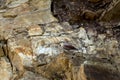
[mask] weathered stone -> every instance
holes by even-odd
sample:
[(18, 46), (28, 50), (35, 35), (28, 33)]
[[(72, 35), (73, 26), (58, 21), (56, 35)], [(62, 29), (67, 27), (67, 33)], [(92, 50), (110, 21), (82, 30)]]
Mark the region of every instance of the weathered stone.
[(112, 55), (114, 55), (119, 54), (118, 45), (119, 47), (118, 42), (116, 39), (110, 39), (112, 40), (107, 40), (106, 43), (106, 48), (107, 54)]
[[(40, 67), (38, 67), (34, 70), (37, 72), (41, 74), (49, 79), (64, 79), (65, 75), (64, 76), (64, 72), (70, 69), (71, 65), (68, 58), (67, 58), (65, 54), (61, 54), (56, 58), (54, 59), (56, 60), (54, 60), (47, 65)], [(54, 75), (57, 74), (57, 76)]]
[(0, 0), (0, 9), (5, 7), (6, 0)]
[(3, 17), (8, 18), (13, 18), (17, 16), (17, 15), (21, 15), (26, 13), (30, 11), (29, 5), (26, 3), (22, 4), (20, 4), (22, 5), (8, 10), (4, 13), (3, 12)]
[(30, 25), (32, 26), (28, 27), (29, 29), (28, 30), (28, 34), (31, 36), (38, 36), (42, 35), (44, 31), (43, 30), (39, 25)]
[[(1, 19), (0, 22), (1, 26), (0, 24), (0, 31), (1, 35), (0, 33), (1, 39), (2, 40), (6, 39), (4, 40), (6, 40), (11, 37), (12, 37), (12, 32), (14, 25), (12, 25), (12, 21), (14, 20), (5, 19)], [(4, 27), (4, 28), (3, 29), (3, 27)]]
[(61, 47), (60, 46), (59, 44), (58, 46), (59, 41), (59, 37), (57, 38), (58, 37), (48, 38), (42, 37), (44, 38), (40, 37), (42, 38), (37, 37), (39, 38), (36, 37), (35, 39), (34, 36), (31, 40), (32, 44), (31, 42), (32, 46), (33, 52), (36, 56), (38, 56), (39, 65), (40, 64), (41, 64), (45, 63), (43, 64), (48, 63), (51, 61), (52, 57), (53, 58), (59, 54), (63, 51)]
[(79, 38), (84, 39), (88, 38), (87, 35), (86, 30), (82, 27), (80, 27), (79, 36)]
[(93, 43), (93, 41), (89, 39), (86, 31), (85, 28), (81, 27), (79, 29), (78, 36), (80, 40), (81, 38), (83, 43), (84, 41), (85, 46), (92, 45)]
[[(9, 53), (9, 57), (14, 61), (16, 62), (12, 64), (14, 64), (17, 66), (15, 63), (17, 63), (17, 61), (14, 60), (19, 60), (20, 58), (20, 62), (18, 63), (22, 63), (22, 65), (29, 66), (31, 66), (32, 62), (33, 56), (31, 48), (31, 45), (29, 39), (20, 39), (19, 37), (17, 41), (14, 37), (13, 39), (9, 39), (8, 42), (8, 46), (10, 47), (8, 47), (10, 52)], [(18, 45), (20, 46), (16, 46), (16, 44)], [(19, 56), (18, 57), (18, 58), (15, 57)], [(10, 42), (13, 41), (15, 42)]]
[(28, 71), (26, 71), (21, 79), (18, 80), (49, 80), (45, 78), (40, 75), (36, 75), (35, 73)]
[(10, 80), (12, 77), (13, 76), (12, 69), (10, 62), (8, 62), (8, 59), (4, 57), (0, 57), (0, 80)]
[(14, 12), (7, 12), (3, 14), (3, 17), (8, 18), (14, 18), (18, 15)]
[(51, 0), (31, 0), (30, 3), (30, 4), (34, 9), (39, 10), (43, 10), (50, 9), (51, 5)]
[(2, 9), (1, 8), (0, 13), (6, 12), (8, 10), (4, 9)]
[[(100, 1), (96, 0), (91, 0), (87, 1), (81, 0), (73, 0), (75, 1), (67, 0), (69, 1), (61, 0), (56, 0), (61, 4), (56, 6), (66, 9), (62, 12), (60, 8), (60, 15), (54, 15), (59, 17), (63, 16), (64, 21), (75, 20), (79, 25), (74, 24), (70, 25), (70, 23), (66, 22), (58, 22), (56, 18), (52, 15), (51, 10), (54, 11), (53, 9), (56, 7), (51, 4), (51, 0), (6, 0), (7, 2), (1, 6), (6, 5), (5, 9), (1, 9), (0, 15), (0, 41), (5, 41), (5, 44), (3, 45), (0, 44), (0, 68), (4, 73), (0, 72), (0, 80), (11, 80), (25, 80), (38, 80), (36, 79), (45, 80), (100, 80), (113, 80), (118, 80), (119, 76), (120, 66), (119, 68), (120, 63), (120, 59), (119, 41), (115, 40), (115, 36), (113, 40), (113, 33), (109, 32), (101, 31), (105, 25), (100, 25), (96, 22), (91, 25), (92, 21), (97, 17), (101, 15), (103, 8), (107, 7), (107, 3), (112, 0), (104, 0)], [(10, 68), (3, 66), (4, 61), (1, 57), (7, 56), (8, 60), (11, 64)], [(68, 50), (64, 49), (65, 43), (71, 46), (75, 47), (76, 50)], [(80, 19), (84, 16), (85, 20), (86, 18), (88, 23), (84, 22), (82, 23)], [(114, 28), (106, 27), (108, 31), (109, 29), (114, 31)], [(107, 34), (111, 34), (112, 34), (109, 39)], [(13, 75), (11, 71), (11, 67), (14, 73)], [(82, 11), (86, 11), (82, 15)], [(111, 24), (106, 24), (111, 27)], [(86, 6), (89, 2), (90, 5)], [(98, 7), (101, 10), (97, 10)], [(89, 10), (83, 10), (87, 8)], [(119, 26), (117, 24), (117, 30)], [(102, 32), (99, 34), (99, 30)], [(5, 68), (8, 71), (4, 71)], [(116, 24), (115, 27), (116, 29)]]
[(30, 0), (15, 0), (13, 1), (9, 4), (6, 6), (9, 8), (13, 8), (19, 6), (24, 3), (28, 2)]
[(29, 39), (25, 39), (25, 36), (22, 40), (22, 38), (16, 38), (18, 39), (14, 38), (8, 40), (8, 42), (7, 47), (8, 45), (8, 52), (9, 50), (8, 56), (10, 60), (12, 65), (14, 66), (12, 67), (18, 70), (18, 73), (16, 77), (14, 78), (16, 79), (20, 78), (23, 74), (25, 70), (24, 71), (24, 66), (30, 66), (31, 68), (32, 64), (33, 61), (32, 61), (34, 58), (31, 47)]
[(21, 25), (26, 24), (27, 27), (27, 25), (36, 24), (44, 24), (56, 21), (58, 20), (54, 17), (52, 15), (50, 10), (46, 10), (44, 11), (40, 11), (34, 12), (27, 14), (22, 15), (15, 18), (15, 24)]

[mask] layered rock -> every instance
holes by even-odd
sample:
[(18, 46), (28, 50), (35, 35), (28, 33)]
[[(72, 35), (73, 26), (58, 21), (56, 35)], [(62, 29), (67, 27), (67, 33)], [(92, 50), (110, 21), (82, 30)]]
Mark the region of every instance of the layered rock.
[[(0, 2), (4, 4), (2, 4), (0, 9), (0, 65), (0, 79), (3, 80), (31, 80), (35, 79), (46, 80), (107, 80), (105, 79), (112, 80), (119, 80), (120, 78), (119, 73), (120, 75), (120, 52), (119, 43), (117, 39), (113, 36), (113, 32), (111, 36), (110, 37), (109, 31), (105, 33), (99, 33), (99, 31), (93, 28), (87, 28), (86, 29), (84, 25), (79, 26), (79, 25), (70, 26), (69, 22), (61, 22), (59, 23), (57, 19), (52, 15), (51, 8), (51, 0), (6, 0)], [(94, 20), (94, 18), (96, 18), (98, 14), (90, 10), (86, 10), (81, 14), (87, 19)], [(96, 0), (89, 0), (88, 2), (96, 3), (102, 1)], [(70, 1), (71, 5), (75, 5), (72, 3)], [(76, 7), (78, 6), (77, 4)]]

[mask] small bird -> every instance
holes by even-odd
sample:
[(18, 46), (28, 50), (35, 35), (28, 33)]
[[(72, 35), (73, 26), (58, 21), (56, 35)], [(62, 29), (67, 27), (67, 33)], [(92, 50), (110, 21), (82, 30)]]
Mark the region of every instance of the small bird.
[(62, 42), (62, 45), (63, 49), (69, 51), (74, 50), (78, 50), (78, 49), (74, 47), (74, 46), (69, 43), (64, 42), (63, 44)]

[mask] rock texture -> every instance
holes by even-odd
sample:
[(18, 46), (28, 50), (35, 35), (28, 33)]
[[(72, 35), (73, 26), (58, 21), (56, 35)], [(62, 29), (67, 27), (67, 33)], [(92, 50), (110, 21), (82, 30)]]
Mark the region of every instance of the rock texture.
[[(86, 22), (84, 25), (84, 20), (89, 20), (93, 21), (97, 19), (101, 16), (99, 15), (103, 12), (102, 18), (108, 19), (104, 17), (107, 13), (106, 11), (104, 14), (104, 10), (99, 7), (103, 6), (106, 10), (108, 5), (111, 5), (111, 0), (84, 0), (86, 1), (80, 0), (72, 0), (74, 1), (68, 0), (67, 2), (63, 0), (59, 1), (60, 0), (56, 0), (50, 1), (52, 0), (1, 0), (0, 3), (0, 80), (120, 80), (120, 50), (119, 33), (120, 29), (119, 28), (119, 24), (117, 23), (110, 25), (110, 23), (102, 22), (96, 22), (92, 23)], [(89, 8), (88, 3), (95, 4), (94, 6)], [(61, 12), (61, 9), (57, 9), (56, 7), (66, 9)], [(64, 14), (63, 15), (64, 11), (69, 12), (69, 15)], [(99, 5), (95, 9), (95, 5), (99, 4), (99, 3), (103, 5)], [(111, 10), (117, 9), (114, 5)], [(119, 0), (114, 2), (114, 3), (118, 4)], [(60, 4), (57, 6), (53, 4)], [(76, 14), (74, 10), (77, 10)], [(74, 24), (75, 22), (80, 24)], [(83, 22), (80, 23), (81, 19)], [(83, 11), (83, 6), (85, 8)], [(60, 11), (60, 14), (57, 13)], [(76, 3), (80, 3), (79, 5)], [(63, 4), (68, 3), (65, 5)], [(53, 17), (56, 16), (57, 18)], [(87, 1), (87, 3), (84, 2)], [(80, 9), (77, 8), (80, 7)]]
[(109, 7), (108, 9), (104, 11), (102, 15), (104, 15), (100, 17), (101, 20), (108, 21), (114, 20), (119, 21), (120, 12), (119, 14), (120, 8), (119, 10), (120, 5), (120, 1), (119, 0), (115, 0)]

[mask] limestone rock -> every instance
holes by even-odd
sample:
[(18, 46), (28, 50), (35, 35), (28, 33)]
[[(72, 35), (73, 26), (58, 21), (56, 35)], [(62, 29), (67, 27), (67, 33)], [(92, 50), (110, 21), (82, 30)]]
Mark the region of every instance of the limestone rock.
[(46, 10), (44, 11), (40, 11), (34, 12), (27, 14), (22, 15), (15, 18), (15, 24), (20, 24), (18, 25), (24, 24), (28, 25), (35, 24), (44, 24), (56, 21), (58, 20), (54, 17), (52, 15), (50, 10)]
[(21, 15), (26, 13), (30, 11), (29, 5), (26, 3), (22, 4), (20, 4), (22, 5), (8, 10), (4, 13), (3, 12), (3, 17), (8, 18), (13, 18), (17, 16), (17, 15)]
[(30, 0), (15, 0), (13, 1), (9, 4), (6, 6), (9, 8), (13, 8), (19, 6), (24, 3), (28, 2)]
[[(15, 79), (21, 78), (19, 77), (23, 77), (22, 76), (25, 71), (24, 66), (30, 66), (31, 68), (34, 57), (32, 53), (32, 49), (30, 47), (30, 41), (26, 39), (16, 38), (18, 39), (13, 38), (11, 39), (9, 39), (8, 42), (7, 47), (8, 45), (8, 52), (9, 50), (8, 56), (10, 60), (13, 67), (14, 68), (18, 70), (17, 77), (16, 75)], [(17, 45), (19, 46), (16, 46)]]
[[(44, 31), (44, 35), (48, 36), (46, 35), (57, 36), (61, 34), (64, 33), (65, 30), (63, 28), (59, 23), (52, 23), (47, 25), (44, 27), (45, 33)], [(66, 31), (67, 31), (67, 30), (66, 29)]]
[[(5, 0), (5, 5), (3, 0), (1, 2), (3, 1), (3, 5), (0, 4), (1, 9), (0, 16), (0, 80), (38, 80), (36, 79), (45, 80), (119, 80), (120, 62), (120, 58), (119, 41), (114, 37), (113, 39), (114, 32), (114, 28), (119, 34), (119, 25), (114, 25), (110, 23), (106, 25), (109, 26), (113, 25), (115, 28), (109, 27), (103, 28), (106, 24), (101, 25), (100, 26), (98, 22), (92, 23), (96, 17), (100, 16), (102, 12), (103, 8), (106, 8), (112, 0), (101, 0), (103, 1), (95, 0), (86, 0), (88, 1), (80, 0), (69, 0), (67, 1), (63, 0), (59, 0), (55, 1), (56, 6), (60, 7), (59, 12), (61, 10), (60, 15), (54, 14), (62, 19), (60, 16), (64, 16), (65, 21), (69, 21), (74, 20), (80, 25), (67, 22), (63, 22), (59, 21), (53, 16), (52, 12), (55, 7), (51, 2), (55, 0)], [(66, 45), (74, 46), (76, 50), (64, 49)], [(81, 20), (79, 20), (84, 17), (86, 19), (87, 23)], [(66, 9), (62, 12), (61, 9), (61, 8)], [(114, 8), (119, 5), (115, 4)], [(100, 10), (95, 9), (100, 7)], [(109, 32), (110, 29), (113, 33)], [(56, 3), (58, 1), (61, 3)], [(108, 30), (106, 33), (106, 28)], [(82, 14), (83, 11), (83, 16)]]
[(3, 17), (8, 18), (6, 17), (13, 18), (17, 16), (18, 15), (14, 12), (7, 12), (3, 14)]
[[(68, 69), (71, 67), (71, 63), (70, 65), (69, 60), (66, 56), (67, 55), (62, 54), (61, 53), (58, 57), (47, 65), (40, 67), (38, 67), (34, 70), (37, 72), (41, 74), (49, 79), (64, 79), (64, 71), (70, 70)], [(55, 76), (56, 73), (58, 76)], [(45, 69), (45, 73), (44, 71)]]
[(5, 6), (6, 0), (1, 0), (0, 3), (0, 9), (4, 8)]
[(43, 10), (50, 9), (51, 5), (51, 0), (31, 0), (30, 3), (30, 4), (34, 9), (39, 10)]
[[(17, 63), (18, 63), (17, 60), (19, 61), (19, 66), (21, 64), (21, 66), (26, 65), (27, 66), (31, 66), (32, 62), (33, 56), (31, 49), (30, 41), (26, 39), (22, 39), (18, 38), (18, 40), (17, 40), (13, 38), (13, 39), (8, 40), (8, 44), (9, 48), (8, 46), (9, 52), (9, 56), (12, 62), (15, 62), (12, 64), (15, 64), (17, 67), (18, 65), (14, 63)], [(16, 46), (17, 43), (19, 46)], [(15, 42), (10, 42), (13, 41)]]
[(53, 39), (51, 38), (43, 38), (43, 40), (41, 36), (41, 38), (35, 38), (33, 37), (31, 41), (32, 42), (31, 46), (32, 45), (33, 52), (37, 57), (38, 55), (38, 60), (39, 64), (48, 63), (50, 62), (52, 58), (53, 58), (62, 52), (62, 50), (60, 46), (61, 45), (56, 45), (60, 42), (56, 40), (58, 39), (53, 37)]
[(28, 27), (29, 29), (28, 30), (28, 34), (31, 36), (39, 36), (43, 34), (43, 29), (38, 25), (30, 25), (32, 26)]
[[(0, 24), (0, 31), (1, 35), (0, 33), (1, 39), (2, 40), (6, 40), (11, 37), (12, 37), (12, 31), (14, 26), (12, 25), (12, 21), (14, 20), (5, 19), (1, 19), (0, 22), (1, 26)], [(4, 28), (3, 29), (3, 27), (4, 27)]]
[(8, 62), (8, 59), (4, 57), (0, 57), (0, 80), (10, 80), (12, 77), (13, 76), (12, 69), (10, 62)]

